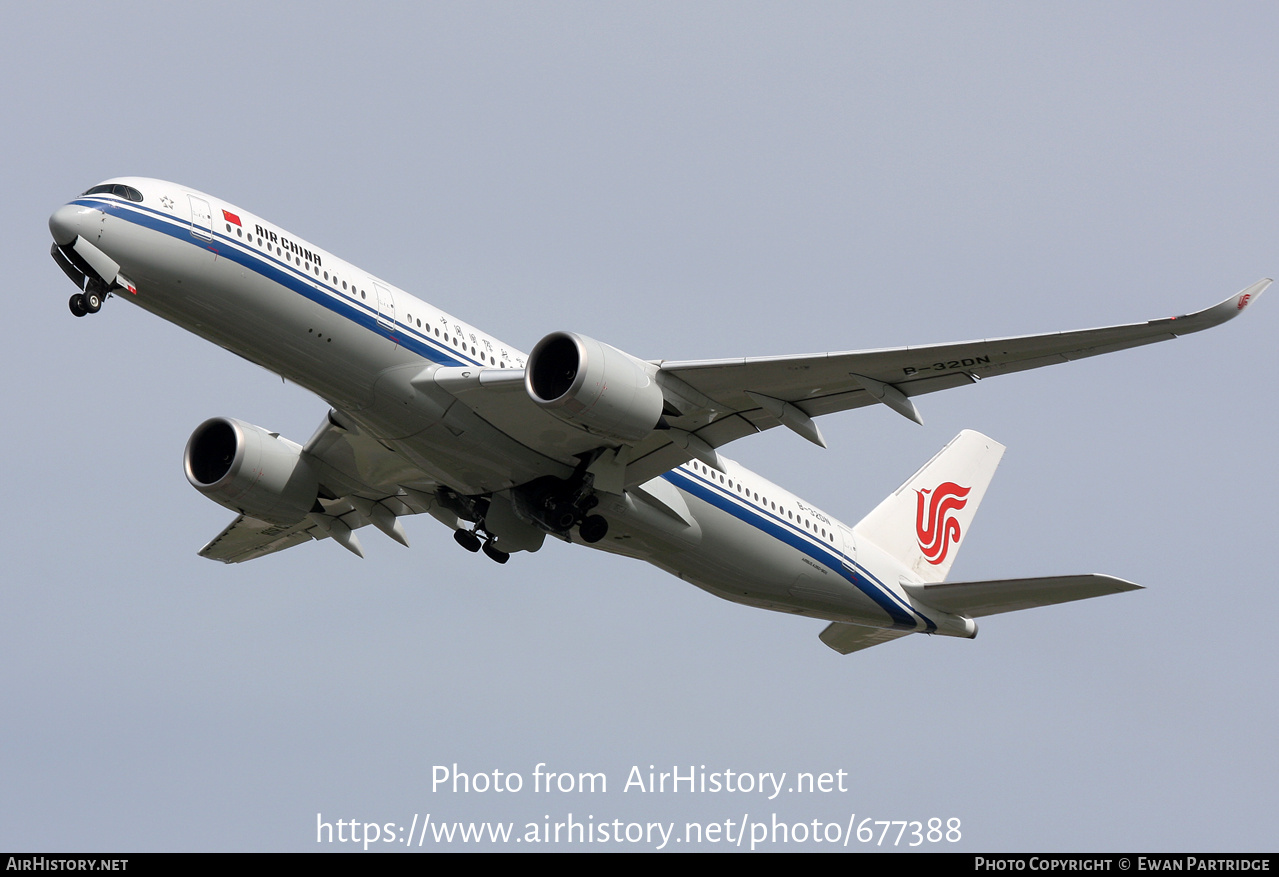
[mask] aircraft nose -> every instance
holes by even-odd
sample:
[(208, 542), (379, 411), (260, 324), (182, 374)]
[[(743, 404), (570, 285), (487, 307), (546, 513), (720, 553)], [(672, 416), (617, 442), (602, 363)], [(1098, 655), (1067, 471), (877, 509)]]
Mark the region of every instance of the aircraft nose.
[(71, 204), (67, 204), (57, 209), (51, 216), (49, 220), (49, 228), (56, 243), (61, 246), (67, 246), (74, 242), (88, 214), (94, 212), (92, 208)]

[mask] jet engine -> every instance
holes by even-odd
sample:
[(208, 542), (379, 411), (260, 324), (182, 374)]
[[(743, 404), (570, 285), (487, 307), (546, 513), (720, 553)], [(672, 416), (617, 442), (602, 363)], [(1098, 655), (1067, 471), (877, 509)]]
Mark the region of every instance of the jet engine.
[(656, 427), (662, 415), (664, 402), (663, 393), (654, 379), (655, 367), (612, 347), (585, 336), (556, 331), (546, 336), (536, 345), (529, 358), (525, 375), (526, 390), (535, 403), (565, 422), (609, 438), (630, 442), (641, 440)]
[(271, 523), (286, 525), (298, 522), (315, 508), (319, 491), (318, 479), (302, 453), (301, 446), (255, 425), (228, 418), (211, 418), (196, 428), (187, 444), (184, 455), (184, 469), (189, 482), (205, 496), (234, 511)]

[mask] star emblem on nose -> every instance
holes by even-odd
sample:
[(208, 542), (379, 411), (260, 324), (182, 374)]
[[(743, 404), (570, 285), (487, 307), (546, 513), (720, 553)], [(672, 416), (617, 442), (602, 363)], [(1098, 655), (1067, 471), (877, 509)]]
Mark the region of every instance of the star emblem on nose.
[(163, 207), (166, 209), (172, 210), (174, 206), (174, 202), (168, 196), (164, 196), (160, 199)]

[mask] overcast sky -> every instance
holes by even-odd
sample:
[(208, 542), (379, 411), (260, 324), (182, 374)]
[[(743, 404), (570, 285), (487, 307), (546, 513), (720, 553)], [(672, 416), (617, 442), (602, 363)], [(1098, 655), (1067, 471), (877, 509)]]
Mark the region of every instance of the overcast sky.
[[(924, 848), (970, 851), (1275, 850), (1279, 582), (1267, 559), (1276, 534), (1276, 292), (1234, 323), (1202, 335), (921, 398), (922, 429), (882, 407), (824, 418), (825, 452), (783, 429), (735, 443), (726, 453), (851, 524), (964, 427), (986, 432), (1009, 448), (950, 577), (957, 580), (1102, 571), (1146, 585), (1145, 591), (985, 619), (976, 641), (915, 636), (843, 658), (817, 641), (824, 623), (728, 604), (650, 566), (556, 543), (501, 567), (461, 550), (433, 518), (406, 520), (411, 550), (367, 530), (363, 562), (328, 540), (234, 567), (195, 556), (232, 516), (188, 486), (179, 465), (187, 436), (207, 416), (232, 415), (304, 442), (328, 410), (324, 401), (117, 298), (90, 320), (69, 315), (70, 285), (49, 258), (48, 214), (97, 181), (126, 173), (171, 179), (240, 205), (527, 351), (551, 330), (580, 331), (644, 358), (685, 359), (852, 349), (1070, 329), (1188, 313), (1279, 271), (1279, 126), (1274, 4), (1098, 3), (24, 4), (0, 60), (9, 207), (2, 213), (10, 308), (3, 326), (6, 573), (0, 595), (0, 850), (317, 850), (315, 822), (512, 821), (521, 837), (528, 822), (678, 822), (960, 819), (963, 839)], [(623, 791), (632, 766), (659, 771), (846, 772), (846, 792), (780, 794)], [(520, 793), (433, 792), (434, 765), (521, 774)], [(607, 792), (534, 794), (537, 764), (555, 772), (603, 772)]]

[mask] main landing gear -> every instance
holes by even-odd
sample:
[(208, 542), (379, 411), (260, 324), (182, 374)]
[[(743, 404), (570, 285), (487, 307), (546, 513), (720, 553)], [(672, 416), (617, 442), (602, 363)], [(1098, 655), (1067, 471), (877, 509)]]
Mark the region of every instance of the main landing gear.
[(609, 526), (607, 520), (599, 515), (588, 515), (581, 522), (579, 526), (579, 535), (584, 542), (591, 544), (599, 542), (607, 534)]
[(573, 483), (547, 477), (536, 481), (523, 488), (527, 512), (551, 531), (566, 537), (573, 526), (577, 526), (580, 538), (589, 545), (604, 539), (609, 527), (607, 520), (599, 514), (590, 514), (599, 502), (599, 497), (589, 492), (589, 485), (584, 479)]
[(510, 555), (496, 547), (491, 536), (486, 539), (482, 539), (478, 531), (459, 530), (454, 530), (454, 538), (457, 543), (470, 552), (478, 552), (482, 550), (484, 554), (492, 560), (500, 564), (504, 564), (510, 559)]
[[(599, 543), (609, 532), (609, 522), (601, 515), (592, 513), (600, 501), (585, 479), (571, 482), (547, 476), (513, 490), (509, 497), (503, 497), (493, 528), (513, 527), (508, 537), (502, 539), (489, 530), (487, 523), (493, 513), (494, 498), (489, 496), (463, 497), (444, 487), (436, 493), (441, 505), (455, 512), (460, 521), (469, 521), (472, 529), (456, 529), (453, 534), (455, 541), (470, 553), (482, 552), (495, 562), (505, 565), (511, 554), (500, 546), (514, 546), (515, 550), (535, 551), (541, 544), (541, 532), (572, 542), (572, 530), (576, 527), (579, 541), (589, 544)], [(512, 512), (519, 520), (510, 520)]]

